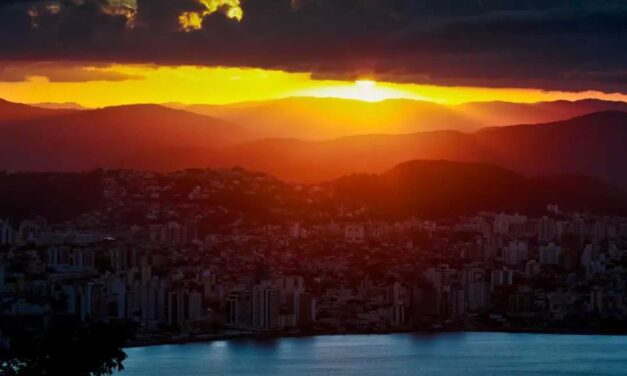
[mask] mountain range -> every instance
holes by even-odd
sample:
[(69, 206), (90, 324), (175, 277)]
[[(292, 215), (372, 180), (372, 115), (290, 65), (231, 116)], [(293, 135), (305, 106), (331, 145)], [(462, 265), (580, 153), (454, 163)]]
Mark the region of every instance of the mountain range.
[[(584, 174), (626, 188), (627, 184), (624, 163), (627, 159), (627, 112), (605, 110), (565, 120), (509, 126), (480, 127), (513, 118), (550, 118), (609, 108), (624, 108), (627, 104), (620, 102), (584, 101), (574, 102), (549, 102), (530, 105), (497, 102), (468, 104), (448, 107), (430, 103), (401, 100), (374, 103), (329, 99), (294, 98), (288, 100), (221, 106), (204, 106), (222, 111), (214, 117), (189, 112), (199, 107), (187, 107), (186, 111), (158, 105), (131, 105), (91, 110), (53, 109), (0, 101), (0, 169), (24, 171), (69, 171), (88, 170), (96, 167), (141, 169), (168, 171), (194, 167), (228, 167), (239, 166), (269, 173), (290, 181), (319, 182), (354, 173), (379, 173), (405, 161), (417, 159), (492, 163), (527, 176), (554, 174)], [(308, 129), (297, 114), (317, 113), (319, 125), (327, 119), (340, 119), (326, 106), (334, 106), (342, 116), (354, 115), (357, 122), (346, 127), (348, 133), (358, 130), (355, 125), (375, 114), (388, 112), (388, 122), (377, 118), (379, 132), (326, 139), (290, 138), (283, 122), (271, 128), (272, 118), (292, 119), (292, 129)], [(462, 113), (475, 112), (472, 131), (460, 131), (461, 125), (451, 125), (452, 130), (442, 130), (398, 133), (407, 130), (433, 126), (426, 119), (442, 118), (442, 128), (453, 117), (460, 121)], [(420, 107), (425, 115), (404, 123), (396, 121), (390, 106), (408, 108), (407, 113), (418, 114)], [(236, 114), (238, 107), (242, 117), (235, 119), (226, 113)]]
[(612, 110), (627, 111), (627, 103), (595, 100), (541, 102), (531, 104), (500, 102), (474, 102), (451, 106), (431, 102), (402, 99), (395, 99), (372, 103), (363, 101), (331, 98), (292, 98), (258, 102), (240, 103), (229, 105), (170, 105), (177, 108), (204, 115), (212, 116), (250, 127), (259, 131), (263, 137), (279, 137), (309, 140), (321, 140), (371, 133), (401, 134), (442, 130), (454, 130), (466, 132), (474, 131), (487, 126), (501, 126), (515, 124), (534, 124), (563, 120), (595, 112)]
[(0, 168), (11, 170), (50, 171), (73, 171), (91, 169), (100, 166), (113, 166), (118, 160), (135, 154), (142, 150), (153, 150), (170, 147), (186, 147), (196, 145), (207, 147), (222, 147), (253, 139), (253, 132), (223, 120), (156, 105), (133, 105), (81, 111), (45, 109), (6, 102), (0, 102)]
[(168, 171), (192, 166), (199, 167), (205, 166), (226, 167), (239, 166), (272, 174), (286, 180), (312, 182), (328, 180), (351, 173), (379, 173), (401, 162), (416, 159), (443, 159), (457, 161), (493, 163), (525, 175), (568, 174), (580, 174), (592, 176), (627, 188), (627, 176), (624, 165), (627, 160), (627, 113), (607, 111), (590, 114), (568, 120), (550, 123), (487, 128), (474, 132), (444, 131), (426, 132), (398, 135), (360, 135), (321, 141), (309, 141), (294, 139), (264, 139), (219, 149), (189, 148), (171, 148), (167, 150), (155, 151), (123, 161), (120, 167), (159, 170), (163, 167)]

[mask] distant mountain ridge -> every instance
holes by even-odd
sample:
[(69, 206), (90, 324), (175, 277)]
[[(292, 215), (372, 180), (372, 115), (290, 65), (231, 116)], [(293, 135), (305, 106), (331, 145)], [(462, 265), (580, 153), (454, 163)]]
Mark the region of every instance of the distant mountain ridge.
[(514, 124), (527, 124), (544, 123), (568, 119), (590, 113), (610, 110), (627, 111), (627, 103), (596, 100), (560, 101), (531, 103), (489, 102), (474, 102), (457, 105), (447, 105), (430, 102), (404, 99), (392, 99), (374, 103), (355, 100), (332, 98), (293, 97), (284, 99), (224, 105), (173, 105), (171, 106), (200, 114), (213, 116), (255, 128), (265, 137), (279, 137), (312, 140), (322, 140), (362, 134), (380, 133), (391, 134), (402, 134), (443, 130), (453, 130), (469, 132), (488, 126), (502, 126)]
[[(194, 166), (238, 166), (266, 172), (287, 180), (311, 182), (328, 180), (351, 173), (379, 173), (401, 162), (416, 159), (442, 159), (456, 161), (492, 163), (525, 175), (566, 174), (577, 174), (588, 175), (627, 188), (627, 175), (623, 166), (627, 158), (627, 113), (610, 111), (587, 115), (569, 120), (551, 123), (488, 128), (472, 133), (449, 131), (428, 132), (399, 135), (367, 135), (353, 136), (323, 141), (306, 141), (294, 139), (266, 139), (219, 149), (192, 149), (184, 148), (168, 150), (169, 160), (178, 160), (178, 165), (169, 165), (170, 169)], [(150, 157), (124, 161), (123, 167), (134, 168), (159, 169), (162, 152), (154, 151)], [(150, 164), (143, 163), (150, 160)]]
[(0, 125), (10, 123), (39, 119), (71, 113), (71, 110), (42, 108), (18, 103), (11, 102), (1, 99), (0, 100)]
[(32, 103), (29, 105), (36, 107), (50, 109), (55, 109), (76, 110), (87, 110), (88, 108), (74, 102), (65, 102), (61, 103), (49, 102), (42, 102), (40, 103)]
[[(452, 130), (399, 134), (366, 134), (316, 141), (288, 138), (262, 138), (256, 130), (219, 119), (156, 105), (130, 105), (91, 110), (53, 110), (0, 101), (0, 169), (24, 171), (82, 171), (100, 167), (170, 171), (193, 167), (230, 167), (239, 166), (269, 173), (289, 181), (316, 182), (330, 180), (350, 173), (380, 173), (401, 162), (417, 159), (492, 163), (527, 176), (553, 174), (579, 174), (591, 176), (627, 188), (624, 164), (627, 159), (627, 112), (605, 111), (556, 122), (485, 128), (470, 133)], [(599, 101), (587, 101), (589, 108), (599, 105)], [(512, 104), (496, 104), (507, 107)]]
[(222, 120), (156, 105), (148, 104), (131, 105), (79, 111), (42, 109), (35, 107), (4, 102), (0, 112), (0, 168), (9, 170), (50, 171), (69, 171), (88, 170), (99, 166), (110, 167), (118, 160), (137, 153), (142, 150), (152, 150), (170, 147), (223, 147), (254, 139), (254, 133), (234, 124)]

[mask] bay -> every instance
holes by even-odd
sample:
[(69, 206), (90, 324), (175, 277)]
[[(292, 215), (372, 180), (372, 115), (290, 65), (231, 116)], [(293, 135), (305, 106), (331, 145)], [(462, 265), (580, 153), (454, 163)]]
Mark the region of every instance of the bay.
[(125, 369), (119, 376), (185, 376), (218, 375), (293, 376), (298, 375), (317, 376), (422, 375), (429, 376), (554, 375), (596, 375), (610, 376), (627, 375), (627, 336), (575, 335), (501, 333), (445, 333), (438, 334), (337, 335), (259, 340), (248, 339), (174, 345), (166, 345), (126, 349), (129, 358), (125, 361)]

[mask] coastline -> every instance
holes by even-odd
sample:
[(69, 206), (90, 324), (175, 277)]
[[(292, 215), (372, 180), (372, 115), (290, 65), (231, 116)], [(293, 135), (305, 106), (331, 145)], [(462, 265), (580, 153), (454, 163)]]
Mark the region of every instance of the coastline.
[(169, 345), (181, 345), (197, 343), (206, 343), (220, 341), (243, 340), (276, 340), (284, 338), (299, 338), (323, 336), (362, 335), (384, 335), (401, 334), (434, 335), (452, 333), (495, 333), (528, 334), (571, 335), (588, 335), (621, 336), (627, 336), (627, 328), (615, 329), (581, 329), (539, 328), (456, 328), (454, 329), (412, 329), (368, 330), (353, 330), (349, 331), (323, 330), (296, 332), (251, 332), (206, 334), (183, 336), (178, 336), (167, 338), (136, 339), (130, 342), (125, 348), (136, 348)]

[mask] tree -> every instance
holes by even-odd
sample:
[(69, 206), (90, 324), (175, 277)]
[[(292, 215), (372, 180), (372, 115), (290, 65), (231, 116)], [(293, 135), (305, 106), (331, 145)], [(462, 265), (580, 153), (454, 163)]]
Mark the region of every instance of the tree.
[(123, 362), (126, 358), (123, 348), (128, 340), (132, 337), (134, 331), (132, 327), (124, 323), (96, 323), (85, 326), (74, 321), (64, 321), (54, 325), (42, 333), (23, 329), (19, 327), (5, 328), (5, 335), (8, 339), (8, 345), (0, 351), (0, 375), (15, 376), (104, 376), (123, 369)]

